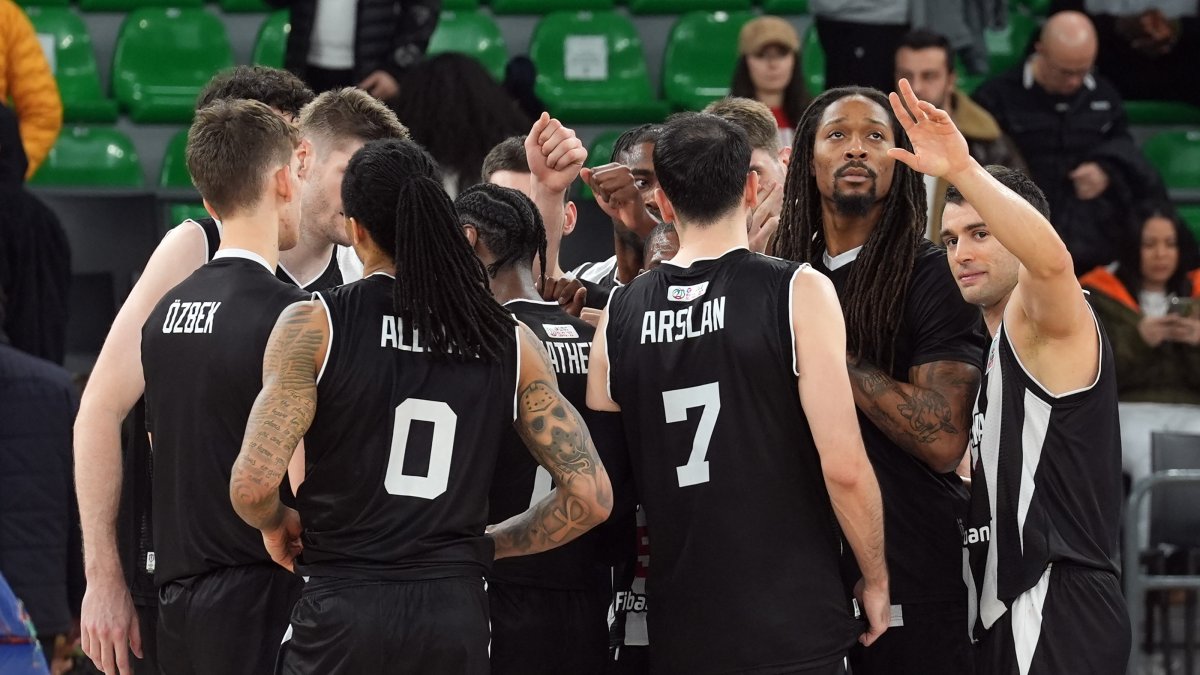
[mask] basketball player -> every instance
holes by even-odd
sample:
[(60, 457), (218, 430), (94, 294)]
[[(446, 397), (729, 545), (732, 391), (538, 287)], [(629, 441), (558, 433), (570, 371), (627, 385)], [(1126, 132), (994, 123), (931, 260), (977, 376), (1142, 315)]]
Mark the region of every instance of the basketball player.
[(912, 152), (895, 150), (888, 154), (925, 174), (951, 182), (941, 229), (952, 271), (965, 300), (981, 307), (992, 340), (984, 382), (976, 403), (971, 442), (971, 510), (964, 538), (971, 557), (971, 592), (978, 601), (978, 616), (970, 617), (976, 639), (976, 672), (982, 675), (1073, 673), (1124, 675), (1131, 646), (1131, 629), (1118, 576), (1118, 537), (1122, 497), (1120, 438), (1112, 349), (1075, 276), (1071, 255), (1048, 220), (1047, 199), (1028, 176), (999, 166), (983, 168), (968, 154), (966, 142), (946, 112), (918, 99), (905, 79), (890, 103), (912, 141)]
[(586, 307), (599, 310), (604, 308), (611, 290), (632, 281), (642, 269), (643, 238), (662, 220), (653, 196), (658, 184), (652, 159), (655, 141), (662, 129), (661, 125), (646, 124), (626, 131), (614, 144), (611, 163), (593, 168), (581, 169), (581, 177), (593, 191), (597, 203), (612, 221), (614, 237), (614, 256), (602, 262), (582, 264), (571, 272), (572, 276), (581, 280), (587, 290)]
[(859, 639), (870, 645), (886, 628), (889, 607), (879, 492), (855, 425), (840, 312), (831, 284), (809, 268), (747, 251), (746, 214), (756, 201), (758, 174), (748, 171), (751, 151), (744, 131), (718, 117), (700, 114), (668, 120), (652, 155), (661, 186), (655, 197), (664, 219), (677, 225), (681, 246), (674, 258), (613, 292), (592, 353), (587, 400), (594, 409), (622, 411), (635, 481), (652, 538), (653, 564), (649, 570), (651, 672), (700, 674), (772, 670), (795, 673), (840, 673), (847, 649), (859, 632), (851, 603), (840, 586), (838, 519), (864, 571), (862, 598), (870, 624)]
[[(488, 673), (488, 607), (482, 579), (494, 558), (535, 553), (568, 543), (606, 518), (613, 503), (610, 482), (575, 408), (559, 393), (549, 361), (538, 340), (492, 299), (483, 267), (473, 255), (431, 157), (410, 140), (370, 142), (351, 159), (343, 186), (345, 213), (366, 278), (286, 309), (270, 339), (263, 368), (264, 388), (257, 399), (229, 487), (229, 496), (242, 519), (260, 529), (274, 560), (311, 576), (292, 618), (292, 638), (282, 662), (283, 673)], [(505, 431), (514, 427), (559, 487), (521, 513), (485, 531), (489, 485)], [(279, 502), (279, 490), (292, 450), (304, 436), (309, 471), (297, 498), (299, 515)]]
[(890, 631), (871, 649), (854, 648), (849, 659), (856, 675), (970, 672), (970, 644), (962, 629), (967, 611), (962, 576), (962, 546), (958, 523), (966, 508), (966, 488), (953, 472), (965, 452), (969, 436), (971, 402), (976, 393), (984, 340), (977, 311), (962, 300), (946, 267), (945, 252), (925, 240), (925, 193), (921, 176), (887, 154), (888, 150), (909, 144), (884, 95), (875, 90), (854, 87), (829, 90), (813, 100), (797, 127), (774, 252), (785, 258), (809, 263), (832, 279), (846, 316), (850, 373), (864, 441), (883, 493), (893, 609)]
[[(492, 675), (524, 675), (570, 673), (581, 675), (602, 673), (608, 642), (607, 612), (611, 581), (608, 567), (602, 563), (600, 532), (594, 532), (555, 550), (541, 555), (498, 560), (487, 582), (492, 632), (491, 659)], [(534, 263), (544, 261), (546, 236), (535, 207), (521, 192), (485, 183), (468, 189), (457, 197), (455, 204), (469, 242), (487, 271), (493, 296), (536, 336), (546, 348), (563, 396), (579, 409), (585, 402), (589, 355), (595, 328), (568, 314), (554, 302), (542, 300), (535, 287)], [(489, 501), (489, 521), (499, 522), (522, 512), (555, 487), (549, 473), (539, 467), (516, 432), (509, 431), (497, 460)], [(611, 413), (600, 413), (583, 408), (582, 416), (611, 475), (617, 476), (611, 461), (625, 454), (618, 417)]]
[(147, 418), (154, 456), (153, 500), (156, 579), (160, 599), (157, 632), (160, 668), (167, 675), (178, 673), (217, 675), (271, 673), (292, 606), (299, 595), (301, 580), (270, 562), (256, 531), (242, 523), (229, 504), (225, 490), (253, 401), (262, 385), (259, 363), (275, 319), (286, 306), (307, 295), (274, 275), (278, 250), (296, 245), (299, 224), (301, 141), (298, 131), (260, 102), (224, 99), (198, 111), (188, 137), (187, 164), (209, 211), (222, 219), (224, 241), (212, 260), (171, 290), (155, 306), (142, 331), (142, 352)]
[[(87, 582), (81, 616), (81, 645), (97, 666), (109, 673), (131, 673), (130, 650), (140, 659), (132, 662), (137, 672), (158, 674), (155, 644), (157, 593), (153, 579), (155, 560), (152, 538), (150, 452), (145, 430), (145, 411), (140, 399), (144, 388), (141, 366), (141, 329), (153, 307), (167, 291), (209, 260), (216, 248), (207, 246), (202, 228), (193, 225), (174, 228), (162, 240), (115, 318), (83, 395), (75, 426), (76, 482), (83, 532)], [(314, 95), (299, 79), (284, 70), (242, 66), (215, 76), (198, 98), (199, 109), (221, 99), (251, 99), (265, 103), (286, 120), (294, 120)], [(129, 422), (124, 453), (122, 449), (122, 420)], [(121, 524), (121, 545), (118, 544), (118, 520)]]

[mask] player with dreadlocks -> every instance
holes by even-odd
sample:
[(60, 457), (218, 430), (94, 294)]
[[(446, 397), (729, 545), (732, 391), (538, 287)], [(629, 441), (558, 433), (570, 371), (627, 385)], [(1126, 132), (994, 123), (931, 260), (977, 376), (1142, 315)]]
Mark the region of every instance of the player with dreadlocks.
[(962, 628), (966, 608), (958, 518), (964, 513), (966, 492), (954, 470), (962, 458), (969, 438), (971, 406), (978, 387), (984, 339), (977, 313), (960, 298), (954, 278), (947, 272), (946, 253), (923, 238), (926, 225), (925, 191), (921, 175), (887, 155), (888, 148), (912, 148), (883, 94), (871, 88), (848, 87), (829, 90), (816, 98), (798, 123), (775, 250), (781, 257), (811, 264), (834, 281), (846, 319), (848, 364), (864, 440), (882, 490), (893, 610), (892, 628), (871, 648), (851, 651), (854, 673), (970, 672), (969, 644)]
[[(541, 343), (490, 297), (484, 268), (472, 253), (431, 157), (411, 141), (389, 140), (368, 143), (350, 159), (342, 187), (346, 224), (364, 268), (364, 279), (288, 307), (277, 322), (264, 358), (263, 389), (255, 403), (230, 484), (230, 498), (242, 519), (260, 529), (274, 560), (312, 577), (292, 617), (293, 635), (283, 663), (283, 673), (488, 672), (488, 610), (482, 578), (496, 558), (540, 552), (571, 541), (606, 518), (613, 500), (608, 478), (577, 410), (561, 395)], [(488, 487), (505, 432), (514, 427), (536, 458), (561, 487), (486, 533)], [(304, 437), (308, 472), (294, 512), (280, 504), (277, 490), (296, 443)]]
[[(600, 558), (603, 546), (600, 532), (594, 532), (544, 555), (496, 561), (488, 585), (492, 632), (491, 663), (493, 675), (541, 673), (576, 673), (582, 675), (602, 673), (608, 644), (607, 608), (610, 585), (609, 570)], [(541, 340), (547, 351), (564, 397), (581, 411), (610, 474), (616, 477), (611, 461), (624, 455), (618, 416), (586, 409), (585, 402), (589, 355), (595, 328), (564, 311), (556, 301), (543, 301), (535, 286), (534, 259), (542, 270), (547, 241), (541, 218), (532, 201), (519, 191), (486, 183), (470, 188), (459, 196), (455, 204), (468, 239), (487, 272), (493, 295)], [(497, 462), (489, 502), (489, 521), (499, 521), (520, 513), (554, 489), (553, 477), (533, 460), (516, 431), (507, 433)]]

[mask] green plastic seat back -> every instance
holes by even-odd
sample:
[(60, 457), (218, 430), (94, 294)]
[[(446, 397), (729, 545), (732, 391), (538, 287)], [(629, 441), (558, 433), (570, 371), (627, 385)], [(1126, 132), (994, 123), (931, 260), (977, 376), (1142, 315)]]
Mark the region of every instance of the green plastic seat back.
[(1007, 71), (1024, 60), (1027, 46), (1037, 30), (1037, 25), (1034, 19), (1019, 13), (1010, 13), (1008, 26), (1001, 30), (985, 30), (985, 41), (988, 55), (989, 73), (994, 75)]
[(205, 0), (80, 0), (80, 9), (86, 12), (130, 12), (145, 8), (159, 8), (176, 7), (199, 8), (203, 6)]
[(507, 46), (498, 26), (490, 17), (482, 13), (470, 11), (462, 12), (442, 11), (437, 27), (431, 38), (427, 51), (428, 56), (450, 52), (466, 54), (480, 61), (498, 82), (503, 81), (508, 58)]
[(1200, 204), (1186, 204), (1177, 207), (1178, 213), (1188, 227), (1197, 241), (1200, 241)]
[(116, 129), (104, 127), (75, 126), (64, 128), (47, 157), (30, 182), (34, 185), (84, 187), (141, 187), (143, 183), (142, 168), (136, 151), (130, 138)]
[(253, 51), (252, 60), (253, 64), (279, 68), (283, 68), (288, 37), (291, 28), (290, 23), (290, 12), (286, 10), (279, 10), (269, 15), (260, 26)]
[(31, 8), (36, 7), (66, 7), (70, 5), (70, 0), (15, 0), (17, 4), (27, 11)]
[(804, 35), (801, 50), (802, 71), (809, 94), (814, 97), (825, 90), (825, 54), (818, 38), (815, 22), (809, 24), (809, 25)]
[(696, 11), (705, 11), (709, 12), (724, 11), (728, 12), (747, 11), (751, 9), (751, 0), (629, 0), (628, 4), (630, 11), (636, 14), (679, 14)]
[(64, 107), (64, 118), (68, 121), (116, 121), (116, 105), (103, 94), (99, 73), (90, 35), (85, 23), (72, 9), (65, 7), (31, 7), (25, 10), (38, 34), (51, 36), (54, 43), (53, 67), (58, 88)]
[(615, 7), (615, 0), (548, 0), (490, 0), (490, 5), (493, 12), (506, 15), (513, 14), (542, 15), (557, 11), (599, 11), (610, 10)]
[(187, 188), (194, 187), (187, 167), (186, 160), (187, 129), (183, 129), (174, 135), (169, 142), (164, 154), (159, 180), (159, 186), (164, 187), (174, 187)]
[(1200, 130), (1170, 131), (1157, 133), (1146, 141), (1143, 147), (1144, 154), (1158, 170), (1168, 188), (1200, 188)]
[(714, 100), (727, 96), (738, 57), (737, 46), (739, 32), (743, 24), (751, 19), (752, 15), (746, 12), (733, 13), (719, 12), (691, 12), (681, 17), (671, 30), (664, 53), (663, 80), (665, 96), (675, 107), (688, 110), (698, 110)]
[(128, 15), (119, 32), (113, 60), (113, 89), (118, 101), (135, 122), (188, 122), (191, 118), (195, 101), (201, 89), (216, 72), (235, 65), (225, 26), (220, 19), (202, 9), (148, 8), (134, 11)]
[(262, 0), (220, 0), (220, 6), (224, 12), (231, 13), (264, 13), (272, 11), (272, 8)]
[(479, 0), (447, 0), (442, 3), (442, 10), (447, 11), (473, 11), (479, 8)]
[(174, 227), (188, 219), (195, 220), (202, 219), (209, 216), (202, 203), (175, 203), (170, 206), (168, 213), (169, 221), (167, 227)]
[(630, 20), (613, 12), (553, 12), (539, 22), (531, 39), (530, 56), (537, 68), (536, 92), (544, 102), (590, 103), (619, 105), (653, 97), (640, 38)]
[(809, 4), (808, 0), (765, 0), (762, 4), (763, 13), (775, 15), (804, 15), (809, 13)]
[(1195, 125), (1200, 126), (1200, 108), (1182, 102), (1172, 101), (1140, 100), (1125, 100), (1124, 104), (1126, 113), (1131, 124), (1149, 125)]

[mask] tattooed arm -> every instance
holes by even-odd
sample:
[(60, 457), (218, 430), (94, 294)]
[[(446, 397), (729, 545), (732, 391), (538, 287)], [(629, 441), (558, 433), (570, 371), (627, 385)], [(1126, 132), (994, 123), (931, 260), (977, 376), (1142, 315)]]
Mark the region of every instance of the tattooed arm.
[(944, 473), (954, 470), (966, 450), (969, 438), (971, 409), (980, 381), (979, 369), (968, 364), (952, 361), (937, 361), (910, 368), (910, 383), (897, 381), (867, 361), (850, 361), (849, 371), (857, 407), (895, 443), (936, 471)]
[(524, 512), (488, 529), (496, 545), (496, 558), (537, 553), (565, 544), (606, 520), (613, 506), (613, 494), (608, 474), (598, 456), (587, 428), (576, 409), (559, 391), (554, 372), (545, 352), (531, 331), (522, 324), (520, 332), (520, 365), (518, 413), (515, 427), (534, 457), (553, 477), (556, 489)]
[(249, 524), (263, 532), (264, 544), (276, 562), (289, 569), (299, 550), (300, 521), (295, 510), (283, 506), (279, 499), (279, 487), (298, 444), (311, 424), (316, 408), (316, 375), (320, 369), (329, 337), (324, 308), (319, 302), (303, 301), (289, 306), (279, 317), (268, 341), (264, 356), (263, 388), (253, 405), (240, 453), (233, 467), (230, 485), (230, 498), (239, 516)]

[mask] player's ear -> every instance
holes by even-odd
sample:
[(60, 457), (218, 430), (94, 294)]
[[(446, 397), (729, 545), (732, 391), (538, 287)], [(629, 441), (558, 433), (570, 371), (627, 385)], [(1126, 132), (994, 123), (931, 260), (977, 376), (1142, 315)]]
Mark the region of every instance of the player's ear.
[(314, 156), (311, 142), (307, 138), (302, 138), (300, 144), (298, 151), (298, 155), (300, 159), (300, 166), (298, 174), (298, 179), (305, 180), (311, 170)]
[(466, 237), (472, 249), (475, 250), (478, 239), (478, 232), (475, 226), (471, 224), (464, 224), (462, 226)]
[(674, 211), (673, 206), (663, 190), (660, 188), (655, 188), (653, 195), (655, 202), (659, 209), (661, 215), (664, 222), (676, 222), (676, 215)]
[(573, 201), (568, 201), (564, 207), (564, 223), (562, 231), (562, 236), (566, 237), (574, 231), (577, 222), (578, 214), (577, 207)]
[(744, 189), (744, 203), (748, 208), (752, 208), (756, 206), (758, 202), (759, 176), (758, 171), (748, 171)]
[(792, 146), (784, 146), (779, 150), (778, 157), (785, 168), (789, 166), (792, 152)]
[(292, 179), (292, 169), (290, 164), (285, 164), (274, 171), (272, 178), (276, 194), (285, 204), (295, 198)]
[(207, 199), (202, 199), (202, 203), (207, 213), (215, 220), (220, 221), (221, 219), (213, 207)]
[(358, 246), (362, 240), (360, 233), (361, 227), (354, 218), (343, 216), (343, 227), (347, 236), (351, 243), (352, 247)]

